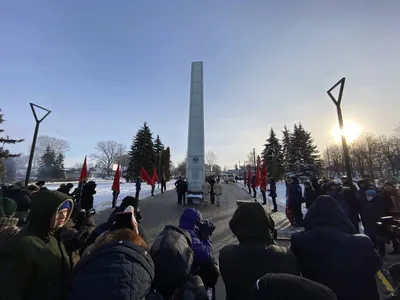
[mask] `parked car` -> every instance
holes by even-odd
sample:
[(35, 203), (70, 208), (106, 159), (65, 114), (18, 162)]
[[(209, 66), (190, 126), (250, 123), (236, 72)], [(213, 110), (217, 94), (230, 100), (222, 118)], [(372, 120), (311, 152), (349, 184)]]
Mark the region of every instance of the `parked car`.
[(225, 183), (230, 183), (230, 182), (234, 183), (236, 182), (235, 179), (234, 175), (230, 174), (229, 174), (225, 176), (224, 179)]

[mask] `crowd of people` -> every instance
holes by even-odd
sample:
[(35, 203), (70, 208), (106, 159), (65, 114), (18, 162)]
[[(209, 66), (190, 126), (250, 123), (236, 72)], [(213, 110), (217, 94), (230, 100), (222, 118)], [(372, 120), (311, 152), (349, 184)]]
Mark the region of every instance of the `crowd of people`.
[[(347, 180), (347, 176), (343, 176), (340, 183), (324, 178), (318, 182), (315, 178), (304, 183), (304, 193), (296, 177), (290, 178), (287, 182), (287, 196), (286, 215), (292, 226), (300, 227), (304, 227), (303, 221), (302, 203), (305, 203), (306, 208), (311, 207), (315, 200), (322, 195), (328, 195), (335, 199), (352, 223), (357, 233), (360, 233), (360, 221), (362, 225), (364, 232), (373, 242), (383, 256), (385, 253), (385, 242), (380, 233), (377, 224), (382, 217), (389, 216), (398, 217), (400, 212), (400, 196), (394, 184), (388, 181), (380, 183), (380, 186), (375, 186), (374, 182), (367, 176), (357, 182), (357, 186)], [(393, 249), (391, 254), (395, 255), (400, 254), (400, 243), (395, 233), (391, 234), (387, 232), (386, 239), (390, 240)]]
[[(374, 247), (374, 239), (358, 233), (355, 224), (338, 199), (328, 188), (331, 184), (327, 182), (322, 186), (321, 194), (307, 204), (308, 211), (305, 217), (294, 214), (294, 222), (298, 222), (306, 230), (292, 234), (290, 248), (276, 245), (274, 221), (263, 205), (257, 202), (240, 202), (229, 222), (229, 227), (238, 242), (233, 242), (220, 249), (218, 259), (213, 256), (212, 237), (216, 226), (209, 220), (204, 219), (197, 208), (185, 208), (177, 224), (167, 224), (151, 244), (145, 229), (142, 225), (138, 198), (131, 196), (125, 197), (119, 206), (114, 209), (106, 222), (94, 225), (92, 210), (82, 209), (82, 199), (75, 199), (70, 192), (74, 186), (67, 186), (65, 190), (51, 191), (39, 185), (29, 195), (29, 213), (24, 223), (18, 224), (19, 219), (14, 217), (18, 206), (17, 201), (2, 194), (0, 200), (0, 299), (34, 299), (49, 300), (58, 299), (175, 300), (205, 300), (210, 298), (208, 291), (214, 288), (220, 276), (225, 284), (226, 300), (291, 299), (323, 300), (327, 299), (352, 300), (356, 299), (379, 300), (375, 274), (382, 266), (382, 258)], [(298, 192), (293, 179), (289, 190), (289, 196), (294, 191)], [(371, 187), (367, 186), (365, 192), (369, 200)]]
[[(205, 206), (207, 206), (210, 202), (213, 206), (215, 204), (220, 207), (221, 204), (222, 186), (220, 182), (220, 177), (210, 176), (206, 176), (203, 184), (202, 185), (202, 199)], [(180, 176), (175, 183), (177, 194), (178, 199), (177, 204), (180, 205), (186, 205), (186, 201), (188, 190), (188, 183), (184, 177)]]

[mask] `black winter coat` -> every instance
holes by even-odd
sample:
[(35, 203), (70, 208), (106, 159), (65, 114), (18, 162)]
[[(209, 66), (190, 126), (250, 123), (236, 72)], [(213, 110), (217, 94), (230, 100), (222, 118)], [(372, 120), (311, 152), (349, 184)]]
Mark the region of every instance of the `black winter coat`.
[(153, 285), (158, 292), (166, 299), (171, 299), (172, 295), (176, 295), (175, 300), (208, 300), (207, 294), (202, 281), (199, 276), (192, 276), (193, 263), (194, 259), (194, 253), (192, 247), (192, 242), (190, 234), (186, 231), (174, 226), (166, 225), (154, 242), (150, 251), (155, 265), (155, 270), (156, 276)]
[(304, 191), (304, 196), (307, 210), (311, 205), (312, 205), (318, 196), (316, 191), (311, 187), (306, 187)]
[(71, 288), (70, 300), (78, 300), (82, 299), (89, 300), (145, 300), (151, 289), (151, 284), (154, 278), (154, 264), (151, 258), (150, 253), (141, 247), (128, 241), (115, 241), (97, 249), (83, 257), (76, 267), (73, 282)]
[(329, 196), (320, 196), (309, 209), (304, 220), (305, 231), (293, 234), (291, 240), (291, 248), (297, 259), (303, 276), (325, 285), (334, 291), (338, 300), (352, 300), (356, 299), (371, 300), (378, 300), (379, 298), (376, 281), (374, 276), (383, 263), (375, 250), (372, 241), (367, 236), (357, 234), (353, 225), (335, 200)]
[(375, 198), (369, 201), (365, 199), (361, 205), (361, 218), (364, 229), (364, 233), (372, 239), (376, 238), (377, 232), (377, 227), (376, 223), (385, 215), (383, 202), (381, 197), (378, 194)]
[(273, 240), (274, 223), (272, 219), (265, 210), (264, 207), (258, 203), (244, 203), (239, 205), (229, 223), (230, 228), (239, 241), (240, 245), (228, 245), (221, 249), (219, 257), (220, 271), (224, 282), (227, 295), (226, 300), (236, 300), (249, 299), (249, 296), (257, 280), (267, 273), (282, 273), (299, 274), (299, 269), (295, 257), (291, 251), (284, 247), (276, 246)]

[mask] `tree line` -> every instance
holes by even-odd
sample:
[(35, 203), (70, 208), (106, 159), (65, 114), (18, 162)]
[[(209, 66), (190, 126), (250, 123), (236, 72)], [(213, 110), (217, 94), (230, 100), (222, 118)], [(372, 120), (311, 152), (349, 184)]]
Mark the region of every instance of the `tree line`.
[(163, 177), (167, 180), (169, 180), (171, 176), (171, 157), (170, 148), (164, 146), (159, 135), (158, 134), (154, 140), (152, 132), (147, 122), (144, 122), (143, 126), (141, 126), (132, 140), (132, 144), (128, 153), (128, 168), (125, 177), (128, 181), (134, 181), (139, 175), (142, 167), (148, 172), (150, 176), (153, 176), (153, 170), (155, 169), (159, 178)]
[[(351, 143), (349, 143), (349, 150), (352, 172), (354, 177), (368, 175), (375, 179), (380, 178), (384, 178), (399, 177), (400, 173), (400, 128), (398, 127), (393, 135), (376, 135), (372, 133), (364, 133)], [(324, 153), (324, 163), (327, 173), (333, 176), (339, 176), (345, 172), (343, 153), (341, 144), (329, 144)]]
[[(104, 176), (113, 174), (113, 164), (120, 164), (128, 168), (124, 175), (129, 179), (136, 178), (139, 174), (142, 165), (151, 177), (152, 175), (154, 166), (160, 178), (164, 176), (168, 181), (170, 177), (171, 156), (169, 147), (165, 147), (159, 136), (154, 139), (151, 131), (146, 121), (134, 137), (130, 151), (127, 151), (126, 146), (115, 141), (99, 141), (94, 148), (96, 150), (88, 157), (96, 164), (88, 163), (89, 172), (95, 167), (102, 168)], [(68, 142), (62, 139), (45, 135), (40, 135), (37, 139), (33, 164), (33, 169), (37, 171), (37, 177), (44, 180), (65, 179), (66, 175), (64, 165), (66, 154), (69, 150), (70, 146)], [(23, 139), (13, 139), (6, 135), (6, 137), (0, 136), (0, 181), (4, 182), (5, 180), (12, 181), (18, 177), (19, 170), (22, 174), (19, 176), (24, 176), (28, 165), (29, 155), (25, 154), (13, 154), (8, 151), (6, 146), (23, 142)], [(83, 163), (77, 163), (73, 169), (79, 172)], [(4, 123), (4, 118), (0, 108), (0, 124)], [(3, 136), (4, 130), (0, 128), (0, 134)]]
[[(310, 177), (317, 177), (321, 175), (323, 171), (323, 164), (317, 147), (312, 136), (311, 132), (306, 130), (302, 124), (298, 123), (293, 125), (292, 131), (285, 125), (282, 131), (282, 139), (278, 138), (275, 130), (271, 128), (262, 152), (260, 155), (261, 159), (265, 161), (269, 176), (279, 180), (287, 176)], [(255, 164), (256, 153), (252, 151), (246, 157), (245, 164), (252, 166), (256, 165)]]

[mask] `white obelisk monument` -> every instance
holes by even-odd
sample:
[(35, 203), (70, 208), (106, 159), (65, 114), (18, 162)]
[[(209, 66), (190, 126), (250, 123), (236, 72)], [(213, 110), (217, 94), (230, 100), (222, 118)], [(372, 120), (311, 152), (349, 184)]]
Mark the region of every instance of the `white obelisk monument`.
[(188, 198), (198, 198), (189, 196), (190, 195), (202, 195), (202, 185), (205, 179), (205, 170), (204, 166), (205, 162), (205, 146), (204, 123), (204, 108), (203, 85), (203, 62), (192, 62), (191, 71), (190, 96), (189, 117), (188, 139), (187, 158), (187, 169), (186, 174), (188, 185)]

